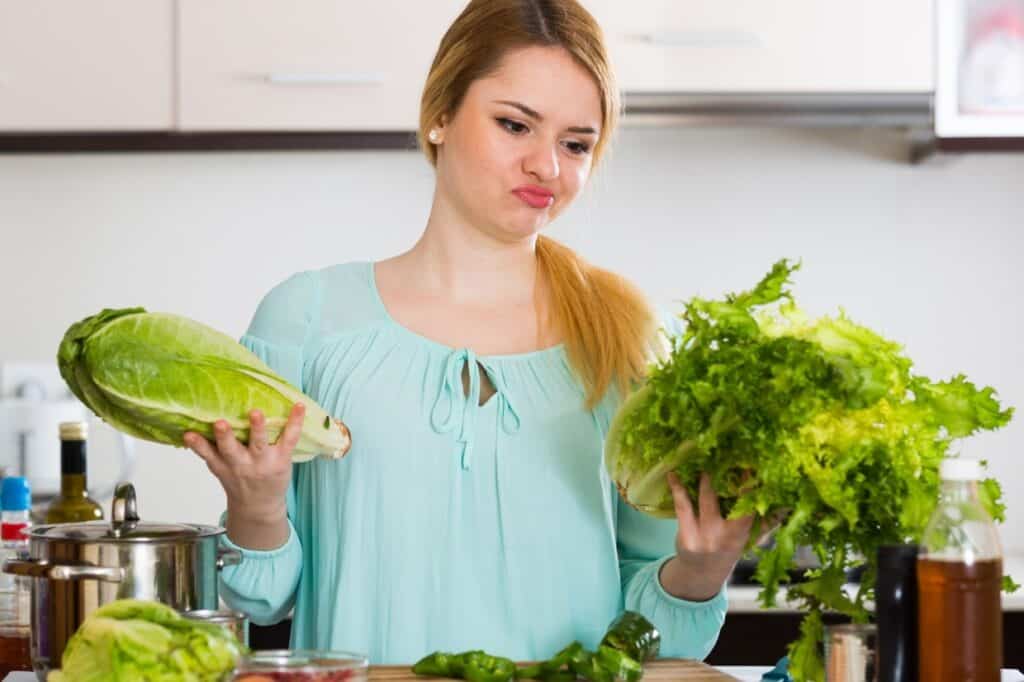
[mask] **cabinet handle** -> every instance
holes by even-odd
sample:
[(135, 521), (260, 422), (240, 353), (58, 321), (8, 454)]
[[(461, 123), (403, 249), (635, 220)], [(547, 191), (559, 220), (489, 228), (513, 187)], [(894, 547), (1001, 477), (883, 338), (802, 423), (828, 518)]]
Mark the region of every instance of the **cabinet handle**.
[(294, 84), (303, 85), (307, 84), (326, 85), (378, 85), (384, 83), (384, 78), (381, 74), (344, 72), (345, 73), (315, 73), (293, 72), (276, 72), (266, 74), (265, 79), (268, 83), (289, 85)]
[(657, 46), (678, 47), (763, 47), (763, 43), (758, 35), (749, 31), (724, 29), (722, 30), (670, 30), (658, 31), (636, 34), (629, 37), (633, 42), (641, 42)]

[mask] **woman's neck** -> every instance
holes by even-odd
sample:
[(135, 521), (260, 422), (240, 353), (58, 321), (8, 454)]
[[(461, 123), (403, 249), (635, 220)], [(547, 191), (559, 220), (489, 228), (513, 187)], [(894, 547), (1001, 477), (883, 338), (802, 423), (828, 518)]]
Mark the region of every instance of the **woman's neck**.
[(410, 250), (398, 257), (407, 278), (406, 284), (455, 304), (499, 304), (505, 302), (521, 302), (535, 297), (537, 284), (536, 235), (514, 242), (504, 242), (451, 216), (443, 216), (434, 211), (422, 236)]

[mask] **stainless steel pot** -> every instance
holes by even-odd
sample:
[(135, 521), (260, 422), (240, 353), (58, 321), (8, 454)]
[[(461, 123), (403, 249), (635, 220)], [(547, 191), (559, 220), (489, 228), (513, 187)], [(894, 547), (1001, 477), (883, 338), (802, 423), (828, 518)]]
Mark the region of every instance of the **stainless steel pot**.
[(132, 598), (162, 602), (180, 611), (212, 610), (218, 608), (218, 571), (225, 566), (239, 563), (240, 553), (219, 548), (218, 537), (225, 532), (223, 528), (189, 524), (144, 523), (139, 519), (134, 488), (126, 483), (117, 486), (112, 506), (111, 524), (102, 521), (36, 526), (30, 530), (30, 559), (4, 562), (4, 572), (32, 578), (31, 633), (30, 644), (33, 666), (41, 681), (51, 669), (59, 668), (65, 645), (87, 616), (100, 606), (121, 598)]
[(248, 630), (248, 617), (243, 613), (230, 610), (199, 610), (181, 613), (185, 618), (196, 621), (216, 625), (230, 633), (241, 643), (246, 647), (249, 647)]

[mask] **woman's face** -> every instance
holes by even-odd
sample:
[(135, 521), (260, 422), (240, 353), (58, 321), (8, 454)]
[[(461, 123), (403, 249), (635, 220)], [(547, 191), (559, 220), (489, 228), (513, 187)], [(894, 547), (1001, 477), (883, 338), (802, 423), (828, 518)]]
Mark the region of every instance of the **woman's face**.
[(437, 159), (438, 190), (463, 220), (501, 240), (511, 243), (534, 235), (555, 218), (578, 196), (588, 178), (592, 164), (592, 151), (601, 131), (601, 97), (594, 78), (561, 47), (529, 47), (507, 53), (496, 73), (472, 83), (454, 117), (440, 128), (441, 138)]

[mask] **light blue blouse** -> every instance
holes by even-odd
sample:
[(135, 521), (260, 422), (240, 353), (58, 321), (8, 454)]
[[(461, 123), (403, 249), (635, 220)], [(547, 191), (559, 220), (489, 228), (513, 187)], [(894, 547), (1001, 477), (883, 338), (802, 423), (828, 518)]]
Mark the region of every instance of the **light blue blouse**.
[[(517, 660), (546, 659), (574, 639), (595, 648), (608, 625), (624, 608), (641, 612), (662, 631), (662, 656), (704, 658), (715, 643), (726, 613), (725, 589), (706, 603), (675, 599), (659, 584), (659, 567), (674, 554), (675, 521), (644, 516), (622, 503), (602, 464), (603, 441), (617, 402), (612, 393), (592, 412), (583, 407), (583, 389), (571, 369), (563, 346), (517, 355), (481, 356), (434, 342), (407, 329), (390, 317), (377, 291), (372, 263), (351, 263), (295, 275), (272, 290), (261, 303), (242, 343), (352, 429), (353, 446), (339, 462), (320, 459), (295, 465), (287, 502), (291, 531), (285, 546), (269, 551), (242, 550), (243, 562), (222, 571), (221, 590), (226, 602), (261, 625), (279, 621), (294, 608), (292, 647), (354, 650), (368, 655), (373, 664), (407, 664), (434, 650), (482, 649)], [(481, 372), (485, 373), (498, 392), (480, 407)], [(468, 397), (460, 379), (466, 365), (471, 379)]]

